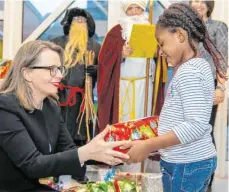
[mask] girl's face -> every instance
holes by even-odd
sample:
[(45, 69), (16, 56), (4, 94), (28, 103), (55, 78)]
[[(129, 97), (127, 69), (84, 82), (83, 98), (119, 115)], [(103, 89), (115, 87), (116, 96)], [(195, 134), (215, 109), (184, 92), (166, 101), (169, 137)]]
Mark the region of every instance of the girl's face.
[(204, 1), (200, 0), (194, 0), (191, 2), (191, 6), (198, 12), (201, 17), (207, 17), (207, 13), (208, 9), (206, 3)]
[(158, 26), (156, 28), (156, 36), (158, 43), (160, 47), (160, 55), (164, 57), (170, 65), (174, 66), (174, 67), (182, 62), (183, 54), (184, 50), (184, 46), (183, 42), (185, 40), (181, 38), (184, 38), (180, 35), (178, 31), (174, 32), (170, 32), (167, 28), (163, 28)]

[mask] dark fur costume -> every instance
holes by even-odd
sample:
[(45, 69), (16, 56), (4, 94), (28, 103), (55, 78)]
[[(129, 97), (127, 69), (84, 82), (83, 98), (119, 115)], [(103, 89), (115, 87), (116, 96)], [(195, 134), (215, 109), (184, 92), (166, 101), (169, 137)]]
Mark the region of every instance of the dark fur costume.
[(93, 18), (90, 13), (84, 10), (84, 9), (77, 8), (74, 8), (67, 10), (65, 15), (62, 21), (61, 22), (62, 27), (63, 25), (64, 34), (67, 35), (69, 34), (70, 27), (73, 19), (73, 17), (80, 16), (85, 17), (87, 20), (88, 33), (90, 38), (94, 35), (95, 31), (95, 22)]
[[(89, 36), (87, 46), (87, 50), (91, 50), (95, 52), (94, 65), (97, 65), (97, 60), (100, 48), (100, 44), (95, 41), (92, 37), (95, 32), (95, 24), (94, 20), (90, 14), (85, 10), (78, 8), (72, 8), (67, 11), (61, 23), (63, 25), (64, 35), (53, 39), (51, 41), (65, 49), (65, 47), (68, 42), (69, 38), (68, 36), (72, 21), (74, 17), (78, 16), (82, 16), (87, 18), (88, 33)], [(70, 134), (77, 146), (81, 146), (85, 144), (87, 140), (86, 127), (84, 120), (79, 128), (79, 122), (75, 122), (80, 112), (80, 107), (83, 99), (81, 93), (76, 93), (76, 104), (73, 106), (66, 106), (62, 107), (62, 115)], [(77, 87), (84, 90), (85, 84), (85, 65), (82, 63), (78, 63), (73, 67), (68, 69), (68, 74), (63, 80), (63, 84), (69, 86), (73, 87)], [(60, 103), (65, 103), (69, 97), (70, 91), (69, 89), (65, 89), (59, 93)], [(93, 87), (95, 86), (96, 78), (97, 80), (97, 75), (92, 77), (93, 83)], [(80, 134), (78, 134), (78, 130), (80, 127)], [(92, 131), (92, 123), (90, 129)], [(92, 132), (90, 133), (91, 137), (92, 137)]]

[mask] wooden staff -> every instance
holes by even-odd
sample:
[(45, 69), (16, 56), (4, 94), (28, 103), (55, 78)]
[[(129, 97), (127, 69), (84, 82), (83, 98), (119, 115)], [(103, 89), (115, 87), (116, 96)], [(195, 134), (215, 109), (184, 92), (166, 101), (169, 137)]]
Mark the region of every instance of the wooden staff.
[[(146, 76), (145, 91), (144, 109), (144, 114), (145, 118), (147, 116), (148, 106), (148, 102), (149, 86), (149, 76), (150, 64), (150, 60), (152, 59), (148, 58), (147, 57), (146, 66)], [(153, 15), (153, 5), (154, 1), (152, 0), (150, 0), (149, 18), (150, 25), (151, 23), (152, 25)], [(141, 172), (144, 172), (144, 162), (142, 162), (141, 165)]]

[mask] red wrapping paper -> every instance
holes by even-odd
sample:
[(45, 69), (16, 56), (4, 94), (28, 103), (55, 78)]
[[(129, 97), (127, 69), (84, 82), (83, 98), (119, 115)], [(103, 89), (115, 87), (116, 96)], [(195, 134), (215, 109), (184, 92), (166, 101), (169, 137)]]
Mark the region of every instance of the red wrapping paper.
[(1, 63), (0, 64), (0, 79), (4, 79), (10, 67), (11, 63), (11, 62), (9, 59), (8, 61), (4, 61)]
[[(148, 117), (144, 118), (116, 124), (112, 125), (111, 124), (111, 129), (109, 133), (104, 138), (106, 142), (120, 141), (125, 140), (132, 140), (130, 141), (139, 140), (143, 140), (151, 138), (158, 136), (158, 132), (157, 130), (158, 126), (159, 116), (151, 116), (153, 117)], [(127, 150), (123, 150), (118, 147), (114, 148), (114, 150), (126, 153), (127, 153), (128, 149)]]

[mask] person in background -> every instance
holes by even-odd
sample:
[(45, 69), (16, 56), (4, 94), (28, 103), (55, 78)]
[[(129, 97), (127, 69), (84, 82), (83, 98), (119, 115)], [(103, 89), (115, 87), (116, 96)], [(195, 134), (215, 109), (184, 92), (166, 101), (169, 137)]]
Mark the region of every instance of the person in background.
[[(215, 1), (191, 0), (193, 1), (190, 1), (191, 6), (197, 11), (205, 23), (207, 27), (208, 32), (210, 36), (211, 41), (213, 42), (216, 47), (221, 53), (224, 58), (221, 61), (222, 69), (221, 67), (222, 72), (227, 73), (228, 63), (228, 28), (226, 24), (220, 21), (214, 20), (211, 17), (215, 5)], [(210, 120), (210, 124), (213, 126), (212, 133), (213, 142), (215, 145), (214, 132), (214, 128), (216, 116), (218, 105), (219, 104), (223, 102), (225, 98), (225, 91), (226, 89), (225, 84), (225, 80), (219, 76), (217, 75), (216, 70), (214, 63), (214, 62), (211, 56), (204, 47), (202, 43), (200, 43), (199, 48), (201, 57), (205, 58), (210, 64), (215, 81), (215, 93), (212, 111)], [(212, 184), (214, 174), (209, 185), (211, 186)]]
[[(221, 62), (221, 66), (220, 70), (222, 70), (221, 72), (225, 73), (227, 72), (228, 64), (228, 28), (226, 24), (220, 21), (218, 21), (211, 19), (211, 16), (214, 9), (215, 2), (211, 1), (194, 0), (189, 2), (192, 6), (199, 14), (205, 23), (211, 40), (224, 58), (219, 61)], [(213, 75), (215, 79), (215, 84), (216, 90), (215, 88), (214, 106), (212, 111), (211, 122), (212, 126), (214, 126), (216, 113), (218, 104), (223, 102), (225, 98), (225, 79), (221, 78), (217, 73), (214, 63), (214, 61), (211, 56), (204, 47), (202, 43), (201, 42), (199, 46), (200, 50), (200, 55), (204, 58), (210, 63)]]
[[(98, 61), (98, 104), (98, 123), (99, 131), (103, 131), (103, 126), (107, 124), (113, 124), (141, 118), (152, 115), (153, 87), (154, 83), (155, 65), (154, 59), (150, 59), (148, 90), (147, 114), (144, 114), (145, 97), (146, 75), (147, 58), (133, 58), (129, 57), (133, 52), (133, 48), (128, 44), (131, 36), (132, 28), (134, 24), (149, 24), (149, 14), (145, 11), (149, 0), (123, 0), (121, 1), (125, 16), (120, 19), (119, 23), (110, 30), (106, 36), (102, 45)], [(123, 171), (131, 171), (140, 172), (140, 164), (138, 165), (124, 165), (119, 168)]]
[[(95, 33), (95, 22), (93, 18), (90, 13), (83, 9), (77, 8), (73, 8), (68, 10), (67, 10), (65, 15), (61, 23), (63, 27), (64, 35), (55, 38), (50, 41), (54, 42), (54, 43), (61, 46), (65, 51), (66, 58), (65, 65), (68, 71), (67, 75), (63, 78), (62, 83), (67, 86), (70, 86), (79, 90), (82, 90), (73, 94), (71, 89), (65, 88), (59, 92), (59, 97), (62, 104), (61, 109), (63, 119), (70, 134), (74, 141), (77, 146), (81, 146), (85, 145), (88, 139), (93, 138), (93, 125), (92, 121), (88, 123), (89, 125), (89, 130), (87, 130), (86, 125), (85, 114), (81, 123), (80, 116), (82, 112), (82, 108), (84, 99), (82, 93), (85, 89), (85, 81), (86, 73), (92, 77), (92, 89), (94, 89), (97, 78), (97, 59), (100, 49), (100, 45), (93, 37)], [(86, 51), (93, 51), (95, 55), (94, 61), (93, 65), (89, 65), (86, 69), (85, 57)], [(82, 182), (86, 182), (88, 178), (84, 177), (81, 178), (73, 176), (77, 181)], [(71, 98), (72, 102), (75, 98), (76, 103), (74, 105), (66, 104), (66, 102)], [(87, 138), (89, 134), (91, 138)], [(92, 93), (92, 100), (94, 100)], [(85, 173), (86, 175), (86, 168)]]
[(197, 12), (189, 5), (185, 3), (176, 3), (169, 6), (159, 18), (156, 27), (156, 37), (160, 47), (161, 54), (166, 58), (168, 62), (174, 66), (175, 72), (174, 76), (169, 86), (166, 97), (160, 116), (158, 130), (158, 137), (142, 141), (134, 141), (126, 145), (123, 149), (131, 148), (128, 153), (130, 157), (127, 163), (135, 163), (140, 162), (146, 159), (150, 152), (159, 150), (161, 157), (161, 165), (163, 188), (163, 192), (194, 191), (206, 191), (210, 179), (216, 168), (217, 159), (216, 150), (211, 137), (212, 126), (209, 124), (212, 108), (214, 96), (214, 80), (210, 65), (205, 59), (200, 57), (198, 46), (201, 41), (206, 50), (209, 51), (214, 61), (214, 65), (217, 70), (217, 75), (224, 79), (227, 75), (220, 70), (221, 66), (220, 60), (221, 54), (214, 46), (211, 41), (205, 24)]
[[(103, 125), (132, 120), (144, 117), (144, 104), (146, 80), (146, 58), (130, 58), (129, 56), (133, 53), (133, 49), (128, 43), (130, 39), (132, 28), (134, 24), (149, 24), (149, 17), (147, 12), (145, 12), (148, 2), (147, 0), (123, 0), (122, 3), (126, 16), (121, 19), (118, 25), (114, 26), (108, 33), (104, 41), (99, 55), (98, 94), (98, 117), (100, 129), (101, 131), (103, 129)], [(155, 64), (154, 60), (152, 59), (150, 64), (149, 83), (149, 90), (148, 103), (147, 116), (152, 115), (152, 105), (153, 87)]]
[[(97, 76), (97, 59), (100, 48), (100, 44), (96, 42), (93, 38), (95, 31), (95, 22), (90, 13), (83, 9), (77, 8), (74, 8), (67, 10), (65, 16), (61, 22), (65, 35), (52, 39), (51, 41), (60, 46), (65, 50), (66, 58), (65, 66), (68, 71), (67, 75), (63, 79), (63, 83), (70, 86), (79, 88), (84, 89), (85, 83), (85, 76), (86, 72), (92, 77), (93, 83), (93, 88), (94, 88)], [(62, 106), (62, 115), (68, 129), (73, 139), (77, 146), (81, 146), (86, 144), (87, 138), (85, 122), (82, 123), (80, 128), (77, 119), (80, 112), (80, 107), (82, 103), (83, 99), (81, 93), (76, 93), (76, 105), (72, 106)], [(84, 57), (87, 50), (92, 50), (95, 54), (94, 65), (90, 65), (86, 70)], [(60, 101), (65, 103), (69, 95), (70, 90), (64, 90), (59, 93)], [(92, 131), (93, 127), (90, 127), (91, 133), (90, 132), (91, 137), (93, 136)], [(80, 133), (78, 135), (78, 129), (80, 129)]]
[(61, 118), (61, 113), (58, 104), (58, 98), (57, 94), (59, 85), (66, 72), (64, 65), (64, 53), (62, 48), (50, 42), (40, 41), (30, 41), (22, 46), (18, 51), (0, 89), (0, 171), (0, 191), (9, 192), (27, 191), (36, 192), (49, 192), (54, 190), (39, 184), (38, 179), (52, 176), (57, 177), (60, 175), (75, 175), (81, 177), (84, 173), (84, 163), (89, 160), (100, 161), (107, 164), (115, 165), (123, 162), (123, 159), (127, 159), (128, 155), (112, 150), (115, 147), (125, 144), (127, 141), (107, 143), (104, 141), (104, 137), (109, 131), (109, 126), (100, 134), (84, 146), (78, 148), (74, 143)]

